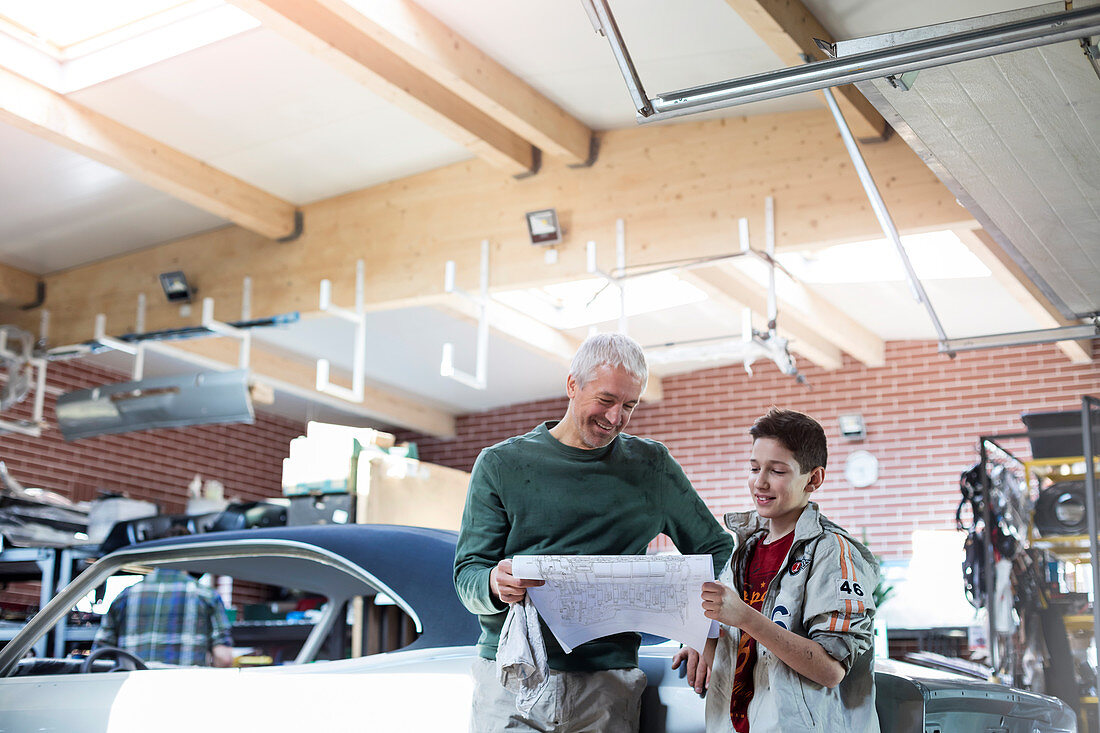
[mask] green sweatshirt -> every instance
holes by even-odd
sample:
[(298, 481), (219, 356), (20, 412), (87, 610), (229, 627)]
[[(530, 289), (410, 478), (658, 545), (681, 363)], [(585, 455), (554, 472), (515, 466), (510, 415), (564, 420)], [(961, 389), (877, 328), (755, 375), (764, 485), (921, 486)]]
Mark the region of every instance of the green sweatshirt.
[[(473, 469), (455, 556), (455, 585), (463, 605), (478, 616), (483, 630), (477, 648), (481, 657), (494, 659), (507, 608), (489, 592), (489, 574), (499, 561), (519, 554), (612, 555), (643, 555), (650, 541), (661, 533), (668, 535), (682, 554), (712, 554), (716, 573), (720, 572), (731, 554), (732, 539), (711, 514), (665, 446), (659, 442), (621, 434), (605, 448), (584, 451), (561, 443), (548, 432), (556, 423), (548, 421), (524, 436), (518, 436), (481, 451)], [(543, 622), (543, 631), (550, 668), (563, 671), (590, 671), (636, 667), (640, 635), (633, 633), (616, 634), (582, 644), (567, 656)]]

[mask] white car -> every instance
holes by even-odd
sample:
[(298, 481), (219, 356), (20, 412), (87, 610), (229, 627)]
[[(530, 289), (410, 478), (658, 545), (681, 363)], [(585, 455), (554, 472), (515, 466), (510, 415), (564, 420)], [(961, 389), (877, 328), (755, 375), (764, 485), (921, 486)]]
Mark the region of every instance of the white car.
[[(457, 599), (451, 577), (456, 534), (446, 531), (379, 525), (333, 525), (312, 527), (283, 527), (212, 533), (148, 542), (122, 549), (101, 558), (67, 587), (0, 651), (0, 733), (134, 733), (179, 731), (293, 733), (308, 729), (455, 732), (467, 730), (472, 687), (470, 672), (479, 626)], [(119, 571), (134, 566), (176, 568), (313, 592), (326, 598), (293, 662), (275, 666), (238, 668), (149, 668), (125, 655), (85, 659), (44, 659), (24, 656), (66, 617), (75, 604)], [(888, 660), (876, 661), (878, 708), (883, 732), (921, 733), (994, 730), (1009, 733), (1062, 733), (1076, 730), (1073, 710), (1057, 699)], [(345, 603), (357, 597), (372, 598), (382, 593), (405, 612), (417, 638), (403, 649), (351, 659), (316, 661), (329, 647), (325, 640), (343, 628)], [(642, 707), (642, 732), (702, 733), (703, 702), (670, 667), (674, 644), (643, 645), (639, 661), (649, 680)]]

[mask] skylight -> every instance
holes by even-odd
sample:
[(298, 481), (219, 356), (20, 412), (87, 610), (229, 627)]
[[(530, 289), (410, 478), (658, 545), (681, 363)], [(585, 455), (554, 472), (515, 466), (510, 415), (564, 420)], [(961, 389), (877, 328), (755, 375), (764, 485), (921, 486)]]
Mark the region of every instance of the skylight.
[(107, 0), (92, 2), (85, 0), (0, 0), (0, 18), (62, 54), (67, 49), (81, 43), (136, 25), (144, 24), (169, 10), (197, 4), (189, 0)]
[(239, 9), (219, 0), (0, 0), (0, 65), (63, 94), (134, 71), (258, 26), (259, 22)]
[[(779, 254), (777, 258), (787, 270), (799, 280), (806, 283), (851, 283), (905, 281), (906, 275), (902, 262), (893, 244), (885, 239), (831, 246), (822, 250)], [(992, 273), (952, 231), (940, 231), (902, 237), (902, 243), (912, 263), (918, 278), (922, 280), (935, 280), (990, 277)]]
[[(496, 300), (560, 330), (569, 330), (618, 320), (620, 309), (619, 291), (601, 278), (588, 278), (539, 288), (501, 292), (493, 296)], [(809, 284), (878, 283), (906, 281), (904, 268), (892, 243), (884, 239), (831, 246), (820, 250), (779, 254), (777, 258), (785, 269), (799, 281)], [(953, 232), (940, 231), (903, 237), (902, 242), (921, 281), (989, 277), (992, 273)], [(707, 295), (671, 271), (626, 279), (626, 311), (628, 318), (707, 300)], [(737, 261), (737, 265), (759, 282), (766, 283), (767, 269), (763, 263), (751, 258)], [(786, 277), (776, 284), (790, 297), (796, 297), (789, 290)]]
[[(620, 299), (618, 289), (601, 278), (589, 278), (538, 288), (502, 292), (493, 295), (494, 299), (562, 331), (617, 320), (620, 313)], [(625, 280), (625, 302), (627, 316), (635, 316), (701, 301), (707, 298), (706, 294), (689, 283), (681, 280), (672, 272), (661, 272)]]

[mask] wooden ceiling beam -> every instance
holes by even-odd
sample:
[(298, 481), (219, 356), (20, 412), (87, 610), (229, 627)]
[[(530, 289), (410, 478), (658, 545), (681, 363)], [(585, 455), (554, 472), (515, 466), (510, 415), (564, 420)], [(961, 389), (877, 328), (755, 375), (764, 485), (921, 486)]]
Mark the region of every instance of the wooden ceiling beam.
[(359, 14), (349, 8), (339, 15), (327, 6), (344, 4), (312, 0), (229, 0), (235, 5), (260, 20), (263, 24), (312, 55), (346, 74), (386, 101), (414, 116), (468, 149), (480, 158), (512, 175), (530, 174), (539, 168), (537, 149), (528, 141), (379, 43), (345, 17)]
[(574, 165), (586, 163), (590, 157), (592, 133), (590, 129), (425, 10), (409, 0), (372, 0), (352, 6), (344, 0), (318, 0), (329, 10), (416, 69), (545, 152)]
[[(1038, 322), (1040, 328), (1052, 328), (1079, 325), (1079, 322), (1065, 318), (1030, 279), (1022, 269), (984, 229), (960, 227), (953, 231), (978, 259), (989, 268), (997, 282)], [(1091, 340), (1057, 342), (1057, 346), (1073, 363), (1084, 364), (1091, 362)]]
[[(830, 42), (835, 40), (800, 0), (725, 0), (779, 58), (786, 66), (798, 66), (804, 64), (803, 55), (807, 55), (816, 60), (821, 60), (824, 56), (814, 42), (815, 38)], [(855, 136), (867, 140), (882, 140), (888, 132), (888, 126), (884, 118), (853, 84), (838, 87), (837, 102)]]
[[(795, 281), (782, 272), (776, 272), (776, 288), (780, 324), (793, 319), (810, 328), (813, 332), (851, 355), (858, 361), (870, 367), (879, 367), (885, 364), (885, 342), (882, 338), (846, 314), (806, 284)], [(716, 265), (744, 287), (754, 284), (762, 288), (767, 276), (767, 265), (756, 258), (742, 258), (735, 263), (727, 262)]]
[[(885, 341), (834, 306), (810, 288), (778, 274), (776, 289), (779, 325), (795, 339), (806, 341), (812, 345), (822, 342), (833, 345), (869, 367), (879, 367), (885, 364)], [(724, 290), (732, 297), (746, 303), (755, 313), (766, 314), (767, 289), (755, 278), (733, 262), (721, 262), (691, 271)], [(839, 368), (840, 364), (833, 366), (821, 365), (825, 368)]]
[[(204, 297), (214, 298), (221, 313), (240, 312), (242, 277), (252, 278), (251, 312), (257, 316), (316, 311), (318, 282), (331, 279), (334, 294), (354, 292), (357, 259), (366, 261), (365, 306), (370, 310), (429, 304), (442, 296), (446, 261), (455, 260), (459, 288), (475, 291), (480, 255), (477, 242), (490, 239), (494, 290), (527, 287), (587, 278), (586, 242), (614, 243), (617, 218), (629, 225), (629, 263), (637, 267), (733, 253), (738, 217), (748, 214), (752, 231), (764, 231), (764, 198), (770, 191), (783, 212), (775, 228), (779, 251), (880, 237), (880, 230), (842, 147), (836, 141), (834, 122), (824, 109), (765, 116), (687, 122), (668, 126), (646, 126), (602, 133), (600, 157), (591, 168), (573, 169), (553, 159), (538, 176), (517, 181), (478, 161), (467, 161), (304, 206), (308, 226), (295, 246), (289, 248), (238, 227), (227, 227), (46, 276), (51, 345), (69, 344), (90, 338), (96, 313), (105, 313), (112, 334), (133, 330), (137, 297), (146, 294), (145, 331), (198, 324), (198, 307), (188, 316), (159, 296), (158, 273), (182, 268)], [(869, 167), (892, 172), (882, 193), (901, 233), (969, 225), (973, 219), (900, 137), (866, 149)], [(841, 365), (841, 350), (798, 322), (782, 309), (779, 319), (794, 352), (828, 368)], [(555, 264), (547, 264), (546, 249), (531, 246), (522, 213), (548, 205), (555, 203), (565, 232)], [(37, 314), (14, 311), (0, 317), (30, 330), (37, 328)], [(395, 407), (384, 421), (411, 424), (418, 412)], [(313, 365), (306, 365), (295, 384), (313, 385)], [(257, 354), (254, 369), (265, 377), (268, 369)]]
[(0, 306), (14, 308), (20, 308), (24, 306), (33, 304), (37, 301), (40, 281), (38, 277), (18, 269), (0, 264)]
[(785, 298), (787, 316), (798, 319), (838, 346), (858, 361), (869, 367), (880, 367), (885, 365), (885, 341), (870, 330), (844, 313), (837, 307), (806, 285), (796, 284), (796, 288), (801, 291), (804, 307), (798, 307), (792, 300)]
[(0, 67), (0, 121), (8, 124), (116, 169), (141, 182), (270, 239), (293, 236), (297, 232), (295, 206), (209, 165), (102, 115), (47, 88)]
[[(684, 270), (678, 275), (683, 279), (702, 289), (714, 300), (731, 309), (731, 322), (740, 323), (739, 310), (747, 307), (756, 314), (765, 314), (767, 310), (767, 291), (748, 278), (741, 277), (715, 265)], [(843, 359), (839, 348), (799, 322), (785, 317), (777, 330), (780, 336), (788, 339), (790, 350), (804, 357), (825, 370), (837, 370), (843, 365)]]

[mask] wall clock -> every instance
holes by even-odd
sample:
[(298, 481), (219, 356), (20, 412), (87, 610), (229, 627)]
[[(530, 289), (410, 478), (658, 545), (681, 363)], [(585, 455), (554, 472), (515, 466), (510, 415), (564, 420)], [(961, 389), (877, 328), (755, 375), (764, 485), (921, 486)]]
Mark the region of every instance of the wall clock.
[(851, 485), (858, 488), (870, 486), (877, 480), (879, 471), (878, 461), (873, 454), (865, 450), (852, 451), (847, 458), (844, 465), (844, 476)]

